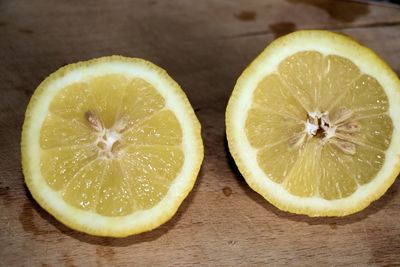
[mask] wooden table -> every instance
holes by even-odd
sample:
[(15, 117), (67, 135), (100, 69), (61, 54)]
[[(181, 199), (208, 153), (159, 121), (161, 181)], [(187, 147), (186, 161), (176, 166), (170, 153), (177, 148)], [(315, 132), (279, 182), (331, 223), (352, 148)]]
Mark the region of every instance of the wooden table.
[[(269, 43), (278, 36), (296, 29), (330, 29), (350, 35), (377, 51), (399, 75), (400, 71), (400, 11), (399, 6), (361, 2), (310, 0), (240, 0), (209, 0), (87, 1), (17, 0), (19, 1), (0, 1), (0, 266), (17, 266), (200, 266), (327, 265), (400, 265), (400, 209), (399, 178), (382, 198), (360, 213), (343, 218), (310, 218), (282, 212), (271, 205), (247, 186), (229, 155), (225, 140), (224, 113), (228, 98), (237, 78), (248, 63)], [(111, 54), (146, 58), (167, 69), (172, 77), (184, 88), (202, 124), (205, 149), (205, 159), (195, 187), (172, 220), (154, 231), (122, 239), (93, 237), (70, 230), (55, 220), (35, 203), (24, 185), (20, 162), (20, 135), (24, 112), (30, 96), (40, 81), (49, 74), (65, 64)]]

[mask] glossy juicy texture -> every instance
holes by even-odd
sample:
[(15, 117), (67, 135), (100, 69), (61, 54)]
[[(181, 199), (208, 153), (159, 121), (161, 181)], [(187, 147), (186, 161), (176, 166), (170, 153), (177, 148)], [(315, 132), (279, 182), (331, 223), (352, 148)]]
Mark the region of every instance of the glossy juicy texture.
[[(122, 75), (110, 74), (74, 84), (61, 90), (51, 103), (49, 112), (42, 126), (40, 136), (41, 156), (41, 172), (49, 186), (60, 193), (66, 202), (80, 209), (91, 211), (108, 216), (123, 216), (140, 210), (152, 208), (165, 196), (171, 183), (180, 171), (184, 160), (182, 148), (182, 129), (174, 114), (166, 106), (163, 98), (152, 85), (139, 78), (128, 79)], [(100, 120), (101, 129), (95, 129), (89, 119)], [(106, 146), (110, 146), (108, 155), (103, 152)]]
[[(253, 94), (253, 101), (246, 120), (245, 129), (248, 140), (252, 147), (256, 149), (258, 164), (270, 179), (280, 184), (293, 195), (304, 197), (319, 197), (330, 200), (342, 198), (351, 195), (359, 186), (369, 182), (381, 168), (385, 160), (384, 152), (389, 147), (393, 129), (392, 121), (388, 114), (388, 99), (381, 85), (371, 76), (361, 73), (358, 67), (349, 60), (335, 55), (326, 55), (313, 51), (305, 51), (296, 53), (282, 61), (275, 73), (265, 77), (258, 85)], [(317, 112), (328, 114), (330, 121), (337, 122), (337, 128), (334, 137), (324, 140), (325, 132), (314, 136), (309, 136), (296, 147), (292, 142), (305, 131), (305, 124), (309, 115)], [(348, 121), (339, 122), (344, 110), (348, 111), (351, 117)], [(342, 143), (356, 150), (349, 153), (339, 148)]]

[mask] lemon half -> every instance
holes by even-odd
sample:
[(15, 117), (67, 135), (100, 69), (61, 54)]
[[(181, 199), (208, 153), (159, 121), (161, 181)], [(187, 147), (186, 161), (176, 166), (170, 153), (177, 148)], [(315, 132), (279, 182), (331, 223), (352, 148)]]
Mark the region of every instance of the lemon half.
[(325, 31), (311, 30), (291, 33), (274, 41), (247, 67), (238, 80), (230, 98), (226, 113), (227, 137), (230, 151), (240, 171), (250, 186), (275, 206), (285, 211), (312, 216), (342, 216), (362, 210), (375, 200), (382, 196), (394, 181), (400, 169), (400, 82), (395, 73), (372, 51), (346, 36)]
[(26, 111), (21, 144), (23, 170), (26, 184), (35, 200), (45, 209), (60, 221), (73, 229), (94, 235), (121, 237), (150, 230), (157, 227), (171, 218), (194, 185), (203, 157), (203, 150), (200, 125), (187, 98), (179, 86), (164, 70), (145, 60), (118, 56), (112, 56), (95, 59), (66, 66), (53, 73), (41, 83), (33, 95)]

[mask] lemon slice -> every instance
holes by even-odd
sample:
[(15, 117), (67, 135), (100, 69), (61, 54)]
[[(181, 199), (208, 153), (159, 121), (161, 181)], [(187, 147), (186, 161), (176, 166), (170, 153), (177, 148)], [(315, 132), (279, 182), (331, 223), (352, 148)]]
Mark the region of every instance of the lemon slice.
[(64, 224), (74, 229), (94, 235), (121, 237), (150, 230), (162, 224), (171, 218), (194, 185), (203, 157), (203, 148), (200, 131), (200, 125), (189, 102), (177, 83), (163, 70), (151, 63), (141, 59), (134, 59), (117, 56), (110, 56), (69, 65), (58, 70), (42, 82), (33, 95), (27, 109), (24, 122), (21, 142), (23, 170), (26, 183), (33, 196), (40, 205)]
[(399, 171), (400, 163), (400, 83), (397, 76), (374, 52), (345, 36), (325, 31), (299, 31), (280, 38), (269, 45), (250, 65), (239, 78), (231, 96), (226, 113), (227, 137), (231, 154), (250, 187), (260, 194), (278, 208), (290, 212), (312, 216), (342, 216), (362, 210), (384, 193), (394, 181)]

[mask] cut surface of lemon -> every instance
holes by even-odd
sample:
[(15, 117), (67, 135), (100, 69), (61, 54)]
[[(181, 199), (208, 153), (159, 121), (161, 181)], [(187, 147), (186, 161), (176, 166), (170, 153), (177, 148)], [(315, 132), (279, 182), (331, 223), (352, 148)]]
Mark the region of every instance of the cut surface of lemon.
[(400, 163), (400, 82), (395, 73), (372, 51), (346, 36), (326, 31), (310, 31), (295, 32), (275, 40), (254, 60), (240, 76), (230, 98), (226, 113), (227, 137), (230, 151), (240, 171), (250, 186), (275, 206), (285, 211), (312, 216), (342, 216), (362, 210), (375, 200), (382, 196), (394, 181), (399, 171)]
[(175, 213), (183, 200), (191, 190), (196, 179), (203, 157), (203, 148), (199, 123), (187, 98), (179, 86), (164, 70), (145, 60), (118, 56), (110, 56), (77, 63), (66, 66), (53, 73), (41, 83), (30, 100), (25, 116), (21, 145), (23, 170), (26, 183), (32, 195), (39, 204), (60, 221), (73, 229), (94, 235), (121, 237), (150, 230), (169, 220)]

